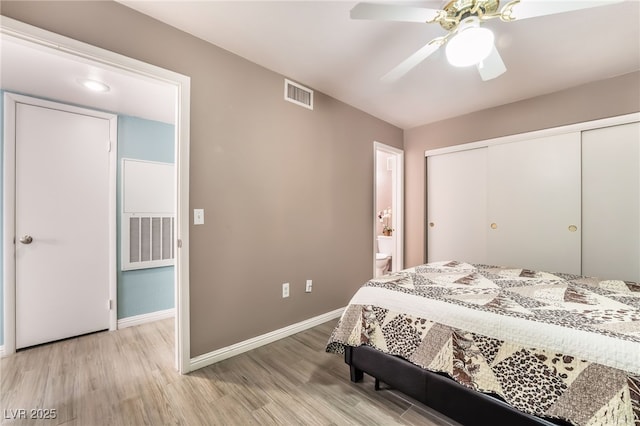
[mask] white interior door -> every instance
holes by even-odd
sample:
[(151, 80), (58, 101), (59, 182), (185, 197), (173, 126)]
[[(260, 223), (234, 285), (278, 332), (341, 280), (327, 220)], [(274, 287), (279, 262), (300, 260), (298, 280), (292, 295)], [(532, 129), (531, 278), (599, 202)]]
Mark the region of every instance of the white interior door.
[(114, 117), (92, 116), (91, 112), (74, 108), (69, 113), (65, 106), (39, 105), (15, 103), (15, 123), (16, 189), (15, 194), (16, 270), (16, 347), (21, 348), (108, 328), (110, 324), (110, 281), (112, 272), (111, 234), (115, 208), (111, 206), (110, 182), (115, 146), (110, 149)]
[(584, 275), (634, 281), (640, 281), (640, 124), (638, 122), (582, 132), (582, 201), (583, 205), (582, 264)]
[(580, 132), (564, 134), (490, 146), (488, 150), (488, 263), (540, 270), (581, 274), (581, 203)]
[(437, 155), (427, 157), (427, 262), (454, 260), (476, 263), (486, 263), (487, 205), (487, 148), (469, 150)]

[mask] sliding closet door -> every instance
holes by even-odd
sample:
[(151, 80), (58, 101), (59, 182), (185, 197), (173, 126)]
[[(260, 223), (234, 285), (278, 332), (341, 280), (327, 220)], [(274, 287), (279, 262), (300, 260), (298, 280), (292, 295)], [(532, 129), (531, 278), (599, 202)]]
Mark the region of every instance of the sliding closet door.
[(556, 272), (581, 273), (581, 225), (580, 132), (489, 146), (488, 151), (488, 255), (488, 263)]
[(632, 123), (583, 132), (582, 140), (583, 184), (583, 195), (582, 263), (584, 275), (640, 282), (640, 123)]
[(487, 148), (482, 148), (427, 157), (427, 258), (429, 262), (447, 260), (457, 260), (475, 263), (486, 263), (486, 162)]

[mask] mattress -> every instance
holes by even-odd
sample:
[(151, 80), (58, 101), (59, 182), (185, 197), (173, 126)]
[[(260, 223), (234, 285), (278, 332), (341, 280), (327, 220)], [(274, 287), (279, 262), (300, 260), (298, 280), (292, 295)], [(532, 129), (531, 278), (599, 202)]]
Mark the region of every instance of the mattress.
[(356, 292), (329, 339), (326, 351), (341, 353), (345, 346), (367, 345), (383, 352), (400, 357), (427, 370), (445, 373), (462, 385), (480, 392), (497, 394), (514, 408), (537, 416), (564, 420), (576, 425), (640, 425), (640, 285), (636, 283), (522, 269), (470, 264), (458, 261), (449, 261), (426, 264), (369, 281)]

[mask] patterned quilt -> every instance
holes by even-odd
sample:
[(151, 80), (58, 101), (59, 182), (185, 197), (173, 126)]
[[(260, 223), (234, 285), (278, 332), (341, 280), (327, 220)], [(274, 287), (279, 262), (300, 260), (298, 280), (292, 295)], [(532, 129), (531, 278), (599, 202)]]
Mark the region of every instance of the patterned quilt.
[(327, 345), (327, 352), (342, 353), (345, 346), (368, 345), (389, 354), (399, 356), (425, 369), (445, 373), (461, 384), (477, 391), (497, 394), (518, 410), (542, 417), (564, 420), (576, 425), (640, 425), (640, 284), (615, 280), (604, 280), (580, 276), (464, 263), (453, 261), (431, 263), (369, 281), (358, 290), (345, 310)]

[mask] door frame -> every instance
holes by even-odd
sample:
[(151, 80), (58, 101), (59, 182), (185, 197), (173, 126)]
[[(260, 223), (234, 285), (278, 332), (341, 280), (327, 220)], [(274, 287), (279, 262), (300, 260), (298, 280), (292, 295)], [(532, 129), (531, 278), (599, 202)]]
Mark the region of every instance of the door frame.
[[(395, 272), (404, 268), (404, 150), (375, 141), (373, 144), (373, 217), (375, 218), (377, 214), (377, 153), (381, 152), (392, 155), (395, 160), (395, 167), (392, 174), (392, 227), (396, 236), (393, 256), (392, 261), (392, 267)], [(376, 251), (377, 221), (374, 219), (372, 232), (373, 238), (373, 251), (372, 255), (373, 263), (373, 277), (375, 277), (376, 271)]]
[[(16, 110), (18, 104), (24, 104), (108, 120), (109, 124), (109, 141), (110, 145), (108, 178), (109, 182), (108, 195), (108, 207), (110, 212), (116, 211), (117, 138), (117, 115), (94, 110), (17, 94), (5, 92), (4, 97), (4, 186), (3, 191), (4, 197), (3, 232), (5, 236), (4, 249), (5, 257), (4, 268), (5, 300), (9, 300), (10, 304), (5, 303), (4, 336), (6, 353), (13, 353), (16, 349), (16, 286), (15, 239), (16, 161)], [(108, 220), (109, 243), (108, 256), (109, 274), (108, 278), (109, 296), (111, 303), (109, 313), (109, 331), (117, 330), (117, 275), (116, 258), (117, 254), (116, 233), (116, 214), (110, 214)], [(7, 257), (15, 261), (8, 261)]]
[[(176, 95), (175, 121), (176, 195), (176, 236), (175, 245), (176, 261), (174, 270), (175, 294), (175, 368), (184, 375), (190, 371), (189, 273), (189, 166), (190, 140), (190, 77), (63, 36), (0, 15), (0, 35), (18, 40), (54, 54), (59, 53), (70, 54), (80, 61), (96, 66), (119, 70), (125, 73), (133, 73), (145, 78), (150, 78), (174, 88)], [(14, 262), (14, 237), (15, 230), (13, 224), (8, 224), (5, 217), (3, 228), (4, 250), (3, 256), (4, 308), (4, 349), (2, 355), (8, 355), (15, 352), (15, 277), (7, 276), (7, 266)], [(15, 200), (7, 197), (8, 162), (5, 155), (4, 160), (3, 199), (5, 212), (14, 210)], [(13, 328), (7, 333), (9, 324)], [(14, 341), (9, 341), (12, 335)], [(114, 207), (114, 221), (116, 212)]]

